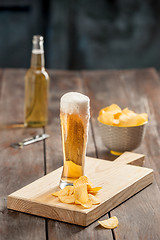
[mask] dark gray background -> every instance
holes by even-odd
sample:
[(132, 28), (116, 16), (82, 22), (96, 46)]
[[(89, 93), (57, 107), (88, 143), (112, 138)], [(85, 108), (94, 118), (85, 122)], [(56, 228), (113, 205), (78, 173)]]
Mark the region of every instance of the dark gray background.
[(159, 69), (160, 63), (160, 1), (156, 0), (31, 0), (0, 0), (0, 67), (29, 67), (30, 61), (32, 36), (35, 34), (42, 34), (45, 38), (46, 67), (56, 69), (125, 69), (132, 68), (155, 67)]

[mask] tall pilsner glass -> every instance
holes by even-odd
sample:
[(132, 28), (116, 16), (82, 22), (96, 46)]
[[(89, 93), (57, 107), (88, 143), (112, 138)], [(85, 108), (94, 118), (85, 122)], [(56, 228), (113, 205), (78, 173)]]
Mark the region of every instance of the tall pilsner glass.
[(88, 97), (82, 94), (75, 92), (70, 92), (63, 95), (60, 102), (60, 112), (61, 126), (62, 138), (63, 150), (64, 164), (61, 178), (60, 183), (60, 188), (63, 188), (68, 185), (73, 185), (74, 181), (84, 174), (84, 167), (87, 141), (88, 137), (88, 132), (90, 113), (90, 101)]

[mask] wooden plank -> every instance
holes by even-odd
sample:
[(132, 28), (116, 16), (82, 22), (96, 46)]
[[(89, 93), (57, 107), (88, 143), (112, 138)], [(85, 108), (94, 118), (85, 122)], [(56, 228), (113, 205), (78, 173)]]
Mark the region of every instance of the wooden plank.
[[(62, 166), (63, 162), (61, 135), (59, 115), (59, 105), (60, 97), (65, 93), (71, 91), (77, 91), (85, 94), (85, 90), (83, 86), (83, 79), (80, 78), (79, 72), (57, 71), (50, 71), (51, 81), (51, 86), (49, 110), (50, 122), (49, 126), (47, 126), (46, 131), (51, 137), (47, 141), (46, 150), (47, 172), (48, 173), (56, 169), (61, 166)], [(113, 239), (112, 234), (110, 230), (106, 232), (106, 231), (99, 228), (98, 225), (99, 225), (97, 221), (85, 228), (85, 229), (80, 226), (74, 225), (76, 226), (66, 223), (50, 220), (48, 220), (48, 235), (49, 239), (63, 239), (67, 236), (70, 240), (74, 240), (75, 238), (82, 239)], [(89, 131), (89, 138), (87, 150), (87, 156), (97, 157), (96, 156), (95, 146), (93, 141), (91, 129)]]
[(58, 220), (83, 226), (87, 226), (94, 221), (133, 195), (153, 182), (153, 170), (146, 168), (127, 164), (135, 162), (143, 157), (144, 155), (127, 152), (114, 162), (107, 161), (94, 158), (86, 157), (85, 173), (94, 185), (102, 187), (102, 190), (96, 195), (102, 202), (98, 205), (93, 205), (92, 208), (87, 209), (75, 204), (65, 204), (59, 201), (57, 197), (53, 197), (52, 193), (59, 190), (59, 183), (62, 171), (62, 167), (61, 167), (54, 171), (26, 186), (8, 196), (7, 208), (11, 209), (40, 216)]
[(86, 87), (88, 91), (88, 95), (92, 98), (92, 121), (95, 139), (98, 155), (97, 157), (114, 159), (114, 157), (111, 158), (109, 153), (102, 143), (97, 122), (97, 118), (99, 110), (104, 107), (113, 103), (117, 103), (123, 108), (128, 107), (138, 112), (148, 112), (150, 124), (147, 126), (145, 138), (141, 145), (136, 151), (144, 154), (147, 156), (145, 160), (146, 161), (145, 166), (153, 168), (155, 173), (156, 182), (132, 198), (121, 205), (111, 212), (111, 215), (117, 215), (120, 221), (120, 226), (114, 230), (114, 235), (116, 239), (159, 239), (160, 229), (159, 230), (160, 219), (159, 214), (160, 200), (160, 196), (157, 184), (160, 186), (159, 181), (159, 175), (158, 171), (159, 167), (159, 150), (160, 148), (158, 134), (158, 125), (160, 114), (158, 109), (160, 84), (157, 74), (154, 69), (148, 69), (144, 70), (113, 71), (83, 72), (82, 75), (85, 81)]
[[(131, 90), (135, 93), (130, 96), (129, 101), (132, 102), (134, 108), (139, 112), (146, 111), (149, 115), (149, 124), (146, 130), (145, 140), (139, 148), (139, 152), (145, 153), (148, 157), (146, 161), (145, 165), (153, 168), (155, 173), (156, 182), (149, 189), (145, 189), (145, 193), (141, 194), (140, 197), (136, 196), (135, 201), (137, 201), (140, 208), (142, 212), (138, 219), (142, 219), (143, 215), (143, 221), (139, 221), (139, 226), (134, 234), (134, 240), (142, 237), (146, 239), (159, 239), (159, 229), (160, 219), (159, 215), (158, 210), (160, 206), (160, 193), (158, 187), (160, 188), (160, 183), (159, 179), (160, 177), (158, 169), (159, 169), (159, 150), (160, 145), (159, 143), (158, 128), (160, 116), (159, 112), (157, 110), (157, 101), (159, 101), (159, 94), (157, 89), (160, 89), (160, 83), (156, 71), (152, 69), (148, 72), (137, 72), (136, 76), (137, 80), (137, 84), (134, 81), (129, 84), (124, 83), (129, 92)], [(127, 208), (131, 209), (128, 217), (128, 221), (132, 221), (132, 214), (135, 213), (134, 208), (130, 207), (134, 205), (132, 198), (131, 201), (126, 203)], [(119, 232), (117, 228), (117, 234), (119, 239), (123, 239), (125, 234), (122, 234), (123, 228), (123, 222), (122, 225), (122, 231)], [(126, 235), (129, 234), (129, 223)], [(141, 104), (140, 104), (135, 101), (138, 98)], [(144, 202), (146, 202), (146, 197), (149, 201), (144, 205)], [(149, 219), (145, 217), (149, 215)], [(115, 212), (111, 213), (115, 215)], [(153, 132), (156, 133), (154, 136)]]
[[(16, 211), (7, 210), (7, 195), (31, 182), (39, 177), (43, 176), (44, 172), (44, 164), (43, 143), (41, 142), (27, 146), (22, 149), (14, 149), (10, 147), (11, 143), (20, 141), (21, 140), (32, 135), (42, 132), (42, 129), (23, 129), (7, 129), (1, 130), (0, 147), (0, 176), (1, 180), (0, 189), (0, 223), (0, 231), (1, 239), (45, 239), (46, 234), (45, 231), (45, 223), (44, 219), (27, 215), (22, 213), (14, 212)], [(23, 77), (24, 79), (25, 70), (20, 70), (7, 69), (9, 70), (4, 70), (1, 95), (0, 100), (0, 122), (3, 123), (19, 122), (23, 121), (23, 94), (24, 84)]]

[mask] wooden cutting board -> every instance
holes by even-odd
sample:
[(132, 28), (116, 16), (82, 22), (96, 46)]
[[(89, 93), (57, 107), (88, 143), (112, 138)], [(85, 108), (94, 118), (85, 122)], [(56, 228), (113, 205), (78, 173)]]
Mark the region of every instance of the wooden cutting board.
[(102, 188), (97, 195), (101, 199), (101, 203), (99, 205), (95, 205), (89, 209), (85, 209), (79, 205), (65, 204), (60, 202), (57, 198), (52, 196), (51, 193), (59, 190), (58, 186), (61, 175), (62, 167), (37, 180), (32, 183), (9, 195), (7, 206), (10, 209), (19, 211), (44, 217), (80, 225), (86, 226), (94, 221), (142, 189), (153, 182), (153, 170), (147, 168), (141, 167), (144, 159), (144, 155), (126, 152), (114, 161), (110, 161), (87, 157), (86, 156), (85, 174), (95, 186), (101, 186)]

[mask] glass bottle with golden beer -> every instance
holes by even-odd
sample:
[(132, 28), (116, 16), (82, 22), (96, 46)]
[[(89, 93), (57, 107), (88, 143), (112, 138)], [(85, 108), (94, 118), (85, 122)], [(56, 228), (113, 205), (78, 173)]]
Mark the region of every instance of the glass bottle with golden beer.
[(68, 185), (72, 185), (74, 181), (84, 174), (84, 167), (87, 141), (88, 137), (88, 132), (90, 113), (89, 108), (90, 110), (90, 101), (88, 97), (82, 94), (75, 92), (71, 92), (62, 96), (60, 104), (60, 117), (61, 121), (62, 141), (63, 149), (64, 163), (63, 170), (60, 183), (60, 188), (63, 188)]
[(25, 118), (25, 125), (29, 127), (41, 127), (45, 126), (48, 120), (48, 98), (49, 80), (49, 76), (46, 70), (45, 71), (44, 56), (43, 37), (38, 35), (37, 35), (33, 37), (33, 44), (31, 62), (31, 66), (29, 70), (27, 72), (25, 78), (25, 102), (24, 106)]

